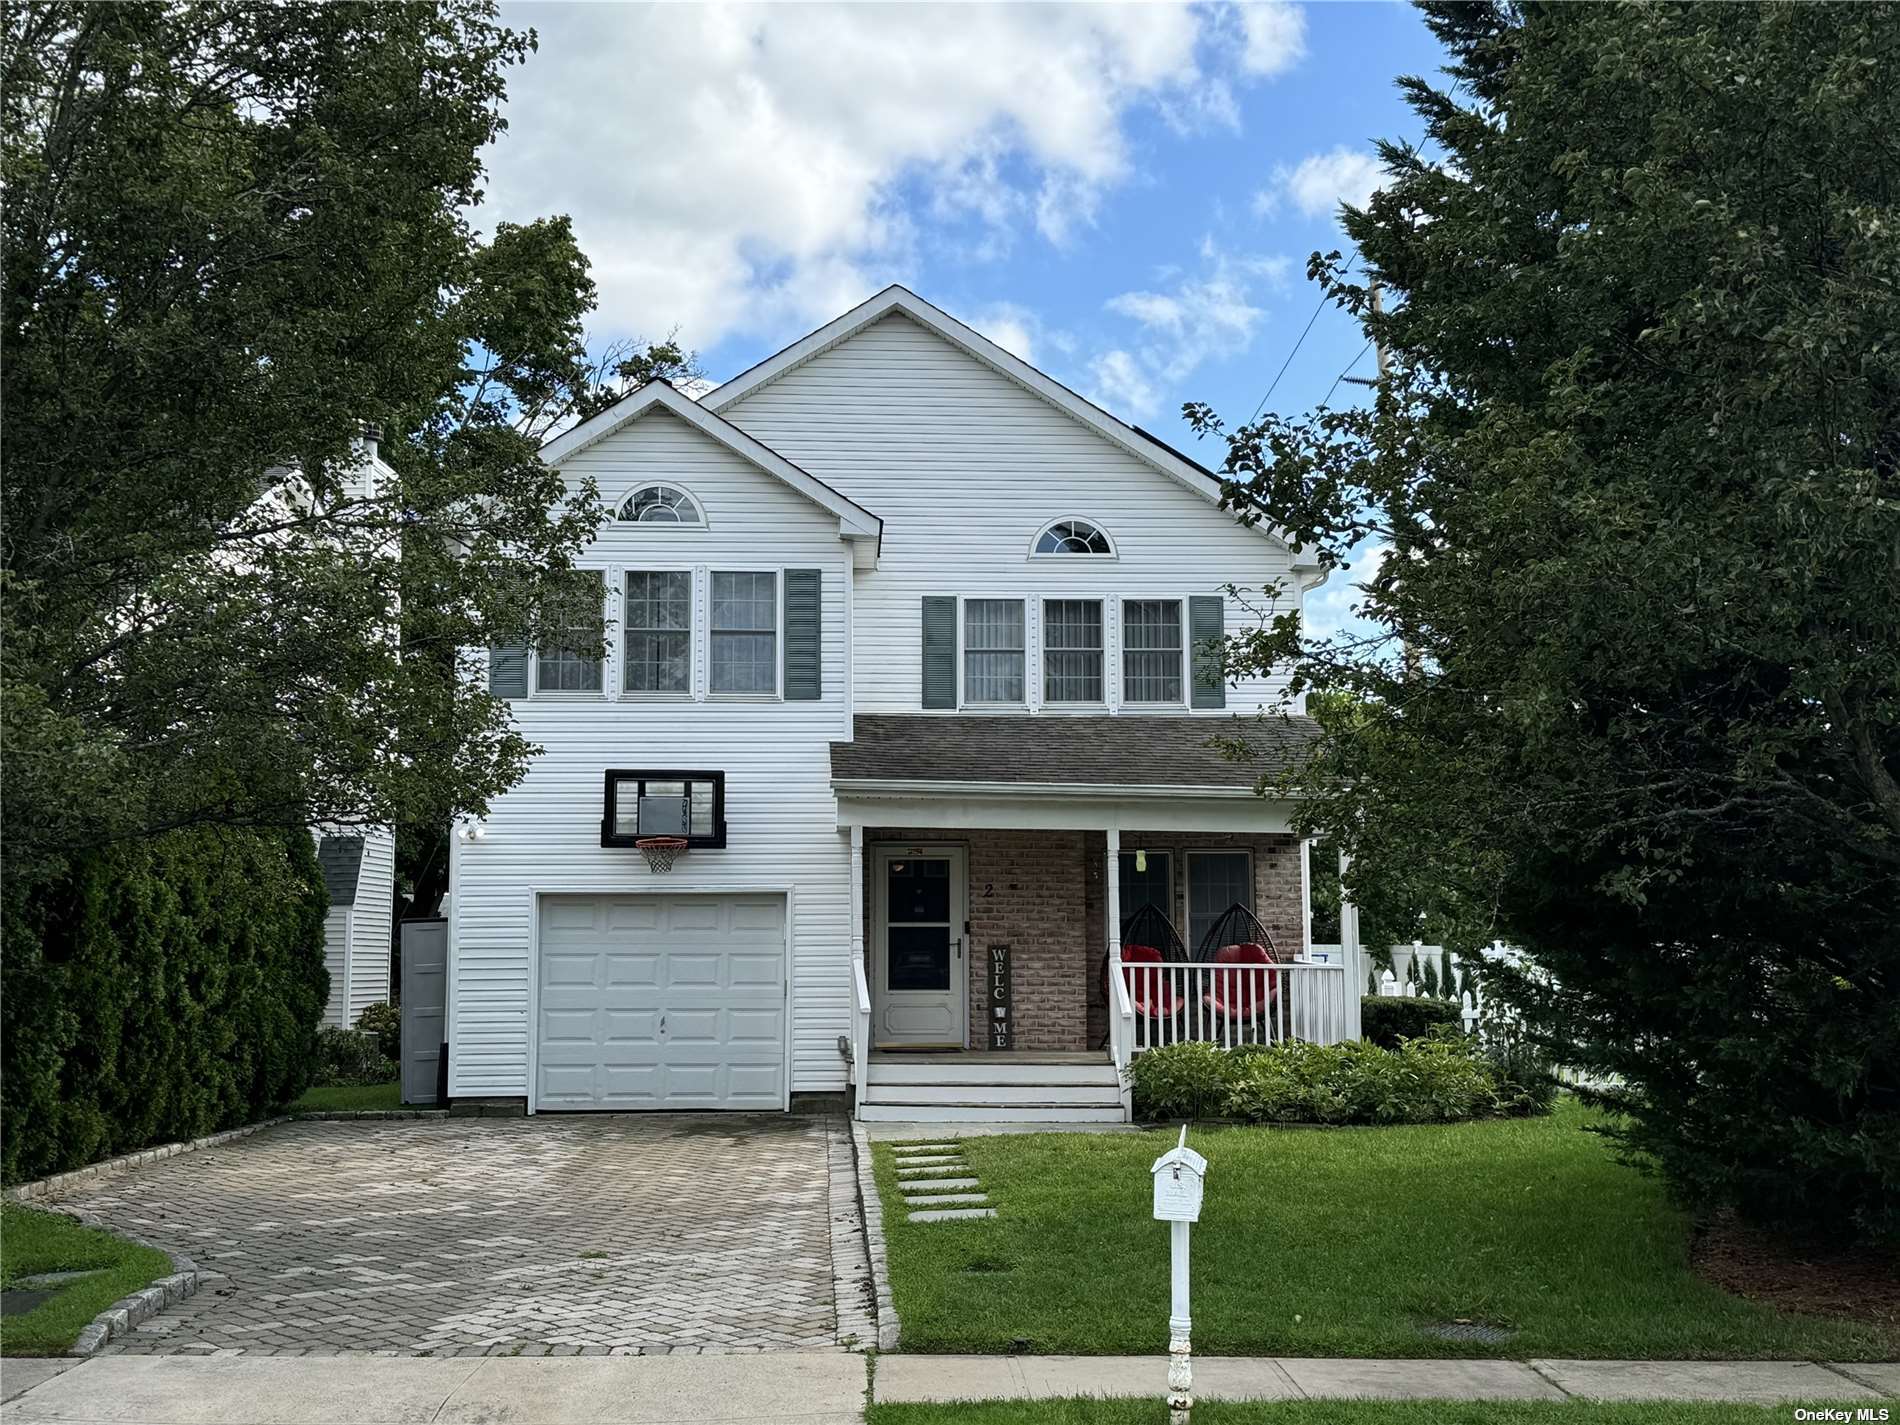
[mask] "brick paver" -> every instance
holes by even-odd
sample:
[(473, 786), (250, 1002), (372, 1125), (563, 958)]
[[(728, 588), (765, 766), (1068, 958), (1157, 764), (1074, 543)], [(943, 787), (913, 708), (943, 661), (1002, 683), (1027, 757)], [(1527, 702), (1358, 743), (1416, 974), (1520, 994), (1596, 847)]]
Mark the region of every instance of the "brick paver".
[(189, 1255), (208, 1276), (197, 1295), (162, 1313), (107, 1349), (136, 1353), (542, 1355), (753, 1350), (833, 1346), (839, 1330), (828, 1206), (829, 1154), (850, 1149), (841, 1126), (824, 1119), (765, 1115), (590, 1115), (553, 1117), (290, 1123), (248, 1138), (116, 1175), (63, 1195), (63, 1200), (148, 1241)]

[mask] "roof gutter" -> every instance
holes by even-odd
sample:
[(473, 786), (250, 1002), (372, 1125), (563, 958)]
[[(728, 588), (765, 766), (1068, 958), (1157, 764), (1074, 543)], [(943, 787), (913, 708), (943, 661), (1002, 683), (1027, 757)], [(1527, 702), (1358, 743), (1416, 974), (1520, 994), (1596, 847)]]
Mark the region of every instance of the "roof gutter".
[(943, 796), (948, 797), (978, 796), (1116, 800), (1151, 799), (1285, 800), (1264, 797), (1249, 787), (1169, 784), (1049, 783), (962, 781), (937, 779), (832, 778), (831, 787), (839, 797)]

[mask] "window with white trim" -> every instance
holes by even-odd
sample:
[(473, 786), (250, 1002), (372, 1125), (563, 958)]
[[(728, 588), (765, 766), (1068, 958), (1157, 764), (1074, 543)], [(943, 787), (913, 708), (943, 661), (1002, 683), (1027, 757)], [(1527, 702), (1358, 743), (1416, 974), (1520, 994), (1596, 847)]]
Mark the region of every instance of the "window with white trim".
[(691, 692), (692, 576), (688, 571), (630, 571), (626, 574), (624, 656), (624, 690), (631, 693), (684, 694)]
[(964, 602), (964, 680), (963, 699), (966, 704), (1022, 704), (1025, 699), (1025, 607), (1021, 599), (969, 599)]
[(1237, 902), (1252, 912), (1254, 908), (1252, 856), (1247, 850), (1190, 851), (1185, 854), (1187, 885), (1187, 948), (1191, 954), (1199, 954), (1202, 941), (1216, 920)]
[(685, 491), (677, 486), (657, 483), (639, 488), (622, 504), (617, 517), (620, 521), (648, 524), (703, 526), (703, 515), (694, 499)]
[(1182, 603), (1178, 600), (1130, 599), (1122, 604), (1122, 659), (1123, 701), (1130, 704), (1179, 705), (1184, 701), (1184, 648)]
[(1032, 549), (1035, 555), (1112, 557), (1115, 549), (1104, 530), (1088, 520), (1071, 517), (1054, 521), (1041, 530)]
[(776, 572), (714, 571), (711, 576), (710, 658), (710, 691), (715, 694), (774, 695), (778, 690), (778, 601)]
[(572, 570), (544, 612), (543, 641), (535, 655), (535, 693), (599, 693), (603, 691), (601, 645), (603, 634), (603, 579), (600, 570)]
[(1042, 630), (1044, 701), (1050, 704), (1101, 704), (1104, 700), (1104, 665), (1103, 606), (1099, 599), (1053, 599), (1044, 601)]

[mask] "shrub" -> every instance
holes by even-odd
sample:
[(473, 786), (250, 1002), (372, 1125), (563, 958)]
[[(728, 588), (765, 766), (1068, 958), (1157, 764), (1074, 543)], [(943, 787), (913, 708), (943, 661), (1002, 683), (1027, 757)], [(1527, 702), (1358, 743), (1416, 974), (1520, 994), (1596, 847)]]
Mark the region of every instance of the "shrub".
[(383, 1057), (399, 1063), (401, 1055), (400, 1035), (401, 1019), (400, 1008), (387, 1002), (376, 1002), (366, 1007), (358, 1017), (357, 1028), (373, 1036)]
[(317, 1065), (314, 1081), (318, 1086), (338, 1087), (380, 1084), (395, 1080), (398, 1071), (396, 1063), (383, 1054), (376, 1036), (361, 1030), (324, 1026), (317, 1034)]
[(6, 1031), (0, 1058), (0, 1176), (12, 1181), (58, 1172), (160, 1142), (190, 1138), (258, 1119), (303, 1092), (315, 1062), (315, 1033), (329, 989), (322, 953), (326, 900), (311, 839), (303, 830), (268, 833), (201, 828), (83, 853), (31, 893), (9, 890), (0, 957), (0, 997), (5, 1003)]
[(1186, 1043), (1149, 1051), (1132, 1062), (1129, 1075), (1139, 1114), (1149, 1118), (1220, 1116), (1261, 1123), (1380, 1124), (1452, 1122), (1510, 1112), (1539, 1112), (1526, 1095), (1512, 1090), (1486, 1053), (1467, 1035), (1407, 1040), (1394, 1050), (1358, 1041), (1330, 1046), (1293, 1042), (1222, 1050), (1206, 1044)]
[(1136, 1101), (1143, 1105), (1143, 1115), (1152, 1118), (1193, 1118), (1224, 1114), (1233, 1062), (1231, 1056), (1211, 1044), (1184, 1042), (1149, 1051), (1135, 1058), (1129, 1068), (1129, 1079)]
[(1402, 1040), (1428, 1037), (1436, 1026), (1462, 1026), (1462, 1018), (1458, 1006), (1439, 999), (1368, 995), (1361, 1001), (1361, 1033), (1365, 1040), (1382, 1048), (1396, 1049)]

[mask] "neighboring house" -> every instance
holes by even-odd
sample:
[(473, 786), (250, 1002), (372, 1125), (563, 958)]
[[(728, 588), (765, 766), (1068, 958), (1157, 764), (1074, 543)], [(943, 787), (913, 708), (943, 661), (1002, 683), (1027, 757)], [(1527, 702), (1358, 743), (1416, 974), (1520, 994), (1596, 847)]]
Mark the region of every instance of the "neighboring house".
[[(1133, 1051), (1127, 997), (1104, 972), (1125, 916), (1148, 901), (1164, 907), (1190, 945), (1236, 900), (1259, 914), (1286, 960), (1304, 948), (1305, 860), (1284, 804), (1254, 794), (1263, 766), (1232, 763), (1207, 744), (1280, 692), (1273, 678), (1222, 679), (1213, 640), (1257, 626), (1274, 582), (1284, 611), (1321, 577), (1266, 528), (1244, 528), (1219, 507), (1219, 480), (1160, 441), (1119, 421), (906, 290), (893, 287), (696, 401), (656, 382), (547, 445), (543, 456), (573, 482), (592, 478), (614, 514), (577, 563), (605, 607), (611, 646), (605, 661), (550, 650), (491, 649), (485, 672), (540, 755), (525, 780), (452, 842), (448, 1005), (451, 1097), (515, 1098), (533, 1109), (786, 1108), (792, 1095), (854, 1091), (859, 1114), (887, 1118), (1121, 1118), (1127, 1107), (1116, 1069)], [(682, 828), (689, 844), (669, 873), (652, 871), (634, 840)], [(1346, 1012), (1333, 966), (1322, 1027), (1285, 1031), (1340, 1038)], [(1270, 752), (1304, 736), (1299, 722), (1255, 726)]]
[(351, 1028), (368, 1005), (390, 999), (390, 982), (395, 850), (393, 833), (382, 827), (361, 831), (316, 833), (318, 859), (330, 905), (325, 922), (325, 965), (331, 978), (323, 1024)]

